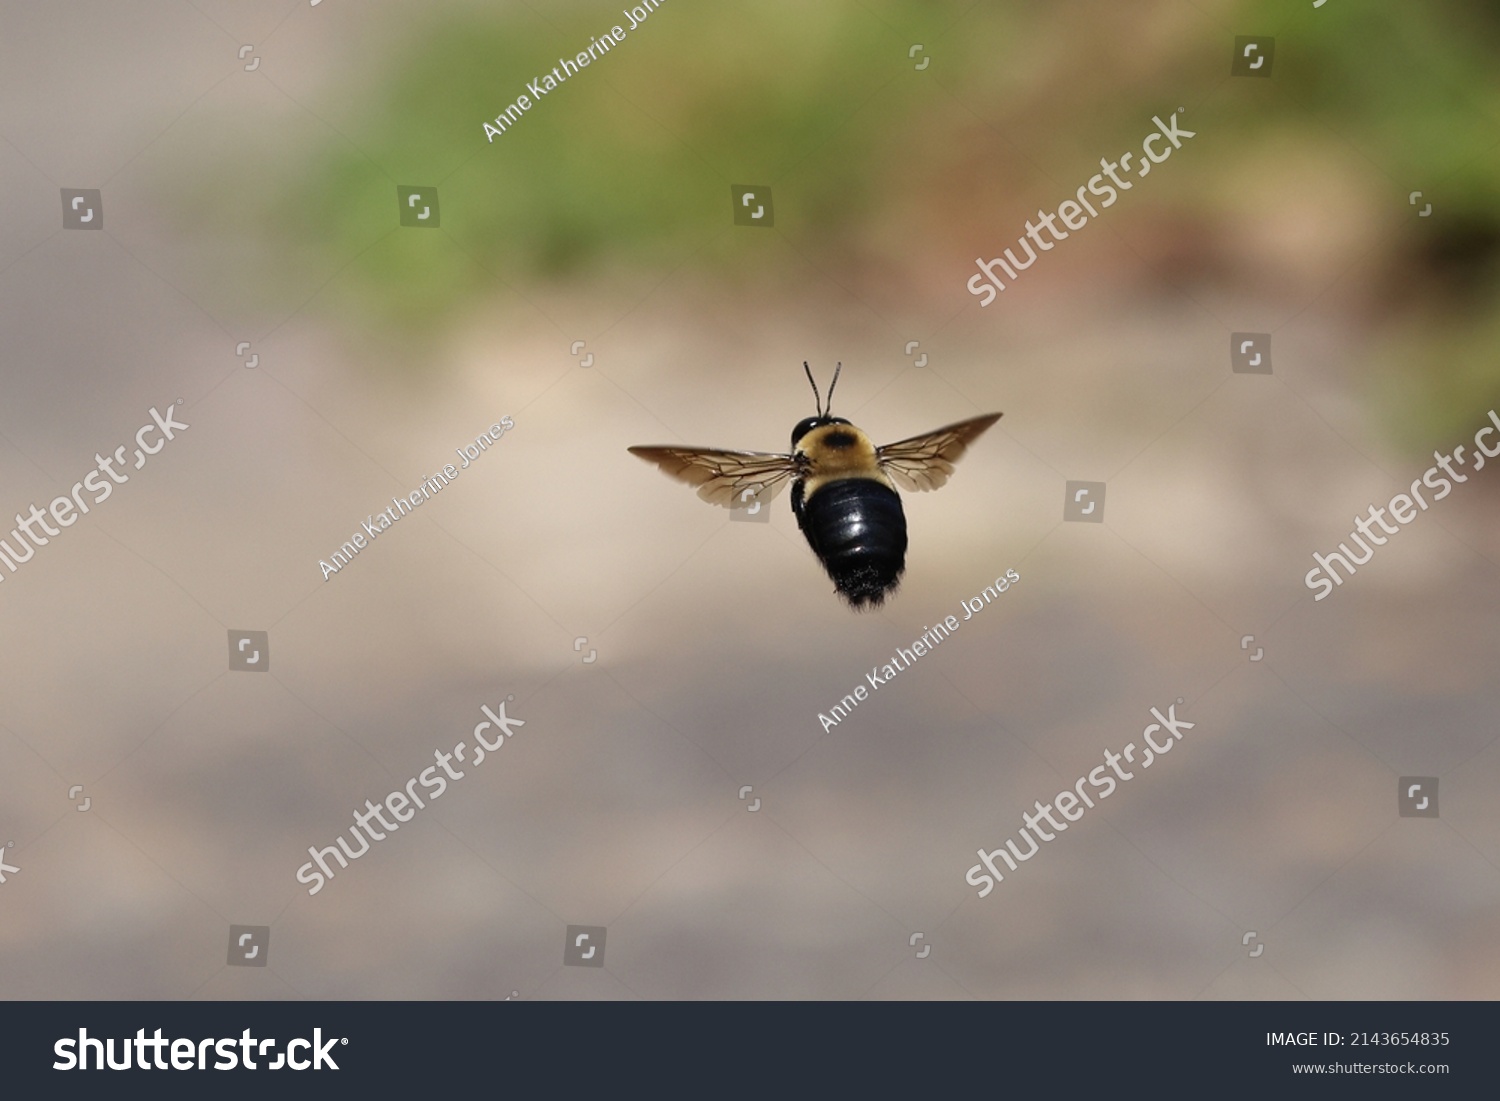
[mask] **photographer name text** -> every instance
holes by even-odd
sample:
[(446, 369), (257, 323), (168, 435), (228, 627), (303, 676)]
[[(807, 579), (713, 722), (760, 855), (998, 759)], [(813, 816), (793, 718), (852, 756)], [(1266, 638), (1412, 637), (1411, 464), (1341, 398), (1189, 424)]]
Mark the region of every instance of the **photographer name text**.
[(890, 663), (873, 666), (865, 677), (867, 684), (858, 685), (831, 708), (829, 714), (819, 713), (818, 718), (824, 733), (849, 717), (855, 707), (869, 698), (871, 692), (878, 690), (939, 645), (956, 631), (962, 622), (966, 622), (1021, 578), (1013, 568), (991, 585), (986, 586), (977, 597), (960, 601), (965, 614), (962, 620), (950, 614), (932, 627), (924, 627), (921, 636), (908, 648), (898, 647)]

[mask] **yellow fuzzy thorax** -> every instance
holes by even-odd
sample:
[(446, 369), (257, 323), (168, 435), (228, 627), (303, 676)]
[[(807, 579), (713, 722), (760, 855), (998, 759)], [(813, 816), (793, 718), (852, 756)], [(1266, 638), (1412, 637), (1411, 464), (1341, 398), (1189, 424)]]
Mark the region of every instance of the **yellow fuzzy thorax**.
[(877, 481), (894, 490), (894, 486), (877, 465), (876, 447), (864, 432), (850, 424), (821, 425), (806, 434), (797, 444), (797, 451), (812, 460), (813, 468), (804, 483), (804, 492), (808, 498), (829, 482), (852, 478), (865, 478)]

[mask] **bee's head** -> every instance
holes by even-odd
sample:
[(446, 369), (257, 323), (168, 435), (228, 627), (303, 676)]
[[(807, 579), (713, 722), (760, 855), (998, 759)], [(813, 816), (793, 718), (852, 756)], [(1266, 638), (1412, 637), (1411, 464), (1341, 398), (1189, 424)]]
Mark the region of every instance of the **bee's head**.
[(791, 444), (794, 449), (799, 441), (810, 432), (819, 427), (831, 424), (847, 424), (852, 423), (845, 418), (822, 415), (815, 417), (810, 417), (798, 422), (792, 433)]
[(793, 429), (791, 442), (794, 449), (799, 440), (816, 428), (829, 424), (841, 423), (846, 424), (850, 423), (847, 419), (830, 416), (832, 394), (841, 370), (841, 362), (837, 365), (834, 377), (831, 383), (827, 406), (823, 404), (812, 376), (808, 363), (804, 360), (804, 369), (814, 392), (817, 415), (802, 420)]

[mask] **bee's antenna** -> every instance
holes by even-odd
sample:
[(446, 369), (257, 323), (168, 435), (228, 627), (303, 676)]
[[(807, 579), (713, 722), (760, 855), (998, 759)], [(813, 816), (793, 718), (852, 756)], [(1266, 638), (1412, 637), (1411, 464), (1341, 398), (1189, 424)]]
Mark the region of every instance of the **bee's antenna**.
[(836, 365), (836, 371), (830, 386), (830, 390), (827, 407), (824, 411), (824, 415), (831, 413), (831, 405), (832, 395), (841, 371), (841, 361)]
[(815, 408), (817, 413), (820, 417), (824, 415), (819, 392), (810, 370), (809, 364), (804, 360), (804, 368), (815, 395)]

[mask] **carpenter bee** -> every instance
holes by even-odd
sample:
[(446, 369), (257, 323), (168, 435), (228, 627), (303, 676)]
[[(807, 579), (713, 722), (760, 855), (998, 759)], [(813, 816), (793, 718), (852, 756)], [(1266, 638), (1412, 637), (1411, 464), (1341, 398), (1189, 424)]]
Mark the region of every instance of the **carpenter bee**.
[(875, 447), (865, 433), (844, 418), (831, 416), (831, 398), (842, 366), (837, 366), (825, 407), (806, 361), (803, 366), (815, 396), (816, 415), (800, 421), (791, 432), (792, 453), (783, 454), (669, 446), (634, 446), (628, 451), (657, 466), (669, 476), (696, 487), (700, 498), (723, 507), (741, 507), (752, 496), (768, 502), (790, 481), (792, 510), (805, 537), (841, 595), (855, 611), (878, 607), (896, 589), (905, 566), (907, 539), (905, 516), (896, 486), (911, 491), (934, 490), (944, 485), (968, 445), (1003, 416), (999, 413), (986, 414), (882, 447)]

